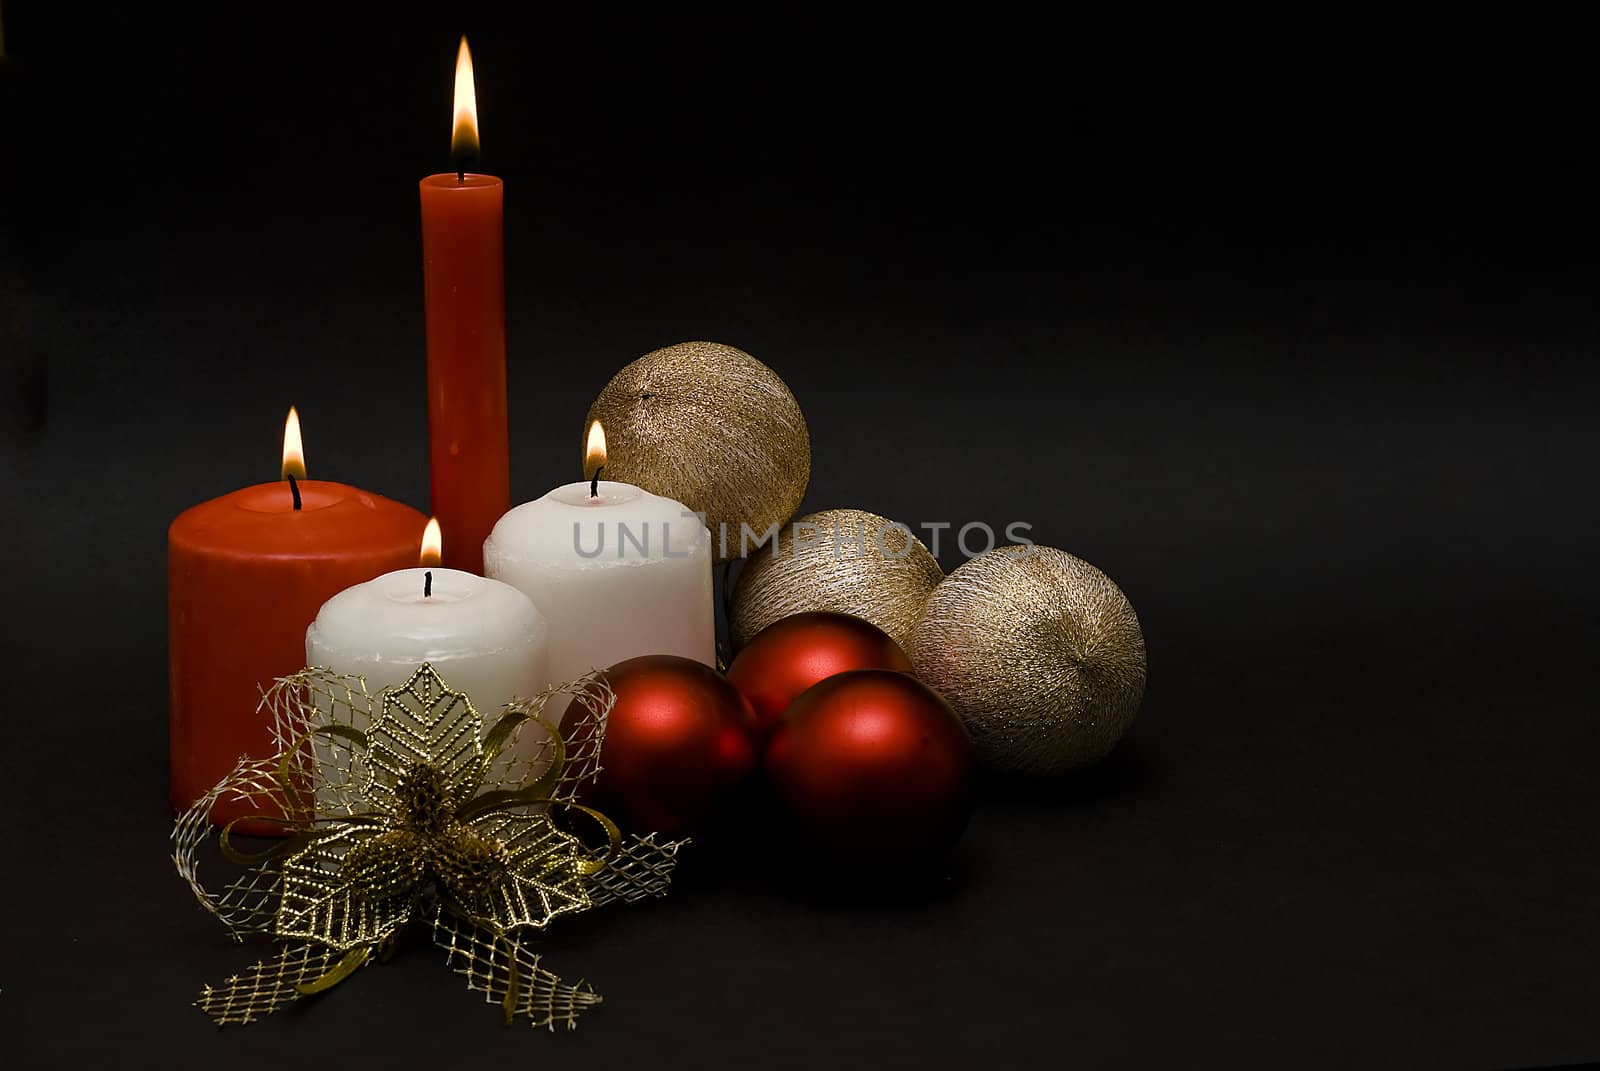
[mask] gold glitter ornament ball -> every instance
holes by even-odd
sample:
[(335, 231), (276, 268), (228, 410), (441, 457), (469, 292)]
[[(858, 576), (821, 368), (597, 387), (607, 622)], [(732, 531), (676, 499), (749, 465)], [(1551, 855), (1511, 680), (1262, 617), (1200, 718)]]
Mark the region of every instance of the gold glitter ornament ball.
[(752, 553), (735, 587), (729, 621), (735, 647), (741, 647), (771, 623), (804, 611), (832, 611), (857, 616), (878, 627), (904, 647), (928, 597), (944, 577), (938, 563), (908, 527), (874, 513), (851, 509), (817, 511), (781, 529), (776, 546)]
[(989, 551), (954, 570), (929, 598), (908, 646), (916, 674), (948, 700), (969, 729), (978, 756), (993, 769), (1030, 774), (1055, 774), (1090, 764), (1106, 755), (1131, 725), (1145, 690), (1147, 664), (1142, 632), (1133, 608), (1118, 587), (1097, 568), (1063, 551), (1045, 547), (1004, 547)]
[(597, 418), (603, 424), (608, 452), (603, 478), (634, 484), (704, 513), (718, 561), (740, 556), (742, 524), (758, 535), (747, 540), (752, 550), (760, 534), (792, 517), (803, 499), (809, 478), (811, 453), (807, 424), (793, 393), (769, 367), (736, 347), (695, 340), (650, 352), (619, 370), (590, 406), (584, 430)]

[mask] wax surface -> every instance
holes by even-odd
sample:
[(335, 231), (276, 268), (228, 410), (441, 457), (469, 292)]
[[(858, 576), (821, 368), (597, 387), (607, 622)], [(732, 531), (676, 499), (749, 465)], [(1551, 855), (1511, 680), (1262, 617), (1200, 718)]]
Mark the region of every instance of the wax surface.
[[(513, 698), (530, 696), (543, 687), (547, 677), (547, 623), (527, 596), (506, 584), (457, 570), (412, 568), (392, 572), (340, 592), (323, 606), (304, 635), (307, 663), (365, 677), (370, 693), (405, 682), (421, 663), (429, 661), (450, 687), (467, 693), (474, 706), (491, 725), (497, 711)], [(425, 573), (432, 572), (432, 595), (424, 595)]]
[(425, 298), (432, 509), (448, 537), (443, 546), (443, 565), (481, 574), (483, 541), (510, 504), (501, 180), (493, 176), (442, 174), (422, 179), (420, 187)]
[(644, 654), (675, 654), (715, 666), (710, 537), (702, 522), (682, 504), (624, 483), (601, 481), (593, 499), (587, 482), (561, 486), (539, 500), (521, 505), (501, 518), (484, 548), (486, 573), (519, 588), (534, 601), (550, 625), (550, 674), (559, 682)]
[[(340, 590), (384, 572), (416, 563), (425, 517), (408, 506), (340, 483), (301, 481), (303, 510), (295, 511), (287, 482), (251, 486), (190, 508), (170, 525), (168, 541), (170, 740), (170, 790), (173, 806), (182, 810), (222, 779), (241, 755), (264, 758), (273, 751), (268, 721), (256, 712), (263, 688), (304, 666), (304, 632), (321, 605)], [(241, 812), (220, 800), (213, 815), (222, 821), (241, 816)]]

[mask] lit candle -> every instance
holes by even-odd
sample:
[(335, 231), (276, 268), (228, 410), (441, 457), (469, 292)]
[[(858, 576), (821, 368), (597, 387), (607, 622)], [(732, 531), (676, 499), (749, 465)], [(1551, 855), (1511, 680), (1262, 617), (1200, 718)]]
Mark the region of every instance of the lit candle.
[(418, 567), (394, 571), (344, 590), (327, 601), (304, 634), (306, 663), (365, 678), (370, 694), (405, 683), (421, 663), (429, 662), (449, 687), (465, 693), (490, 727), (497, 712), (513, 698), (532, 696), (544, 686), (547, 676), (547, 623), (527, 596), (506, 584), (466, 572), (439, 567), (441, 530), (436, 520), (429, 522)]
[(554, 681), (563, 682), (642, 654), (676, 654), (715, 666), (711, 537), (701, 520), (684, 505), (632, 485), (599, 479), (605, 460), (604, 432), (597, 421), (590, 427), (585, 469), (593, 479), (556, 488), (538, 500), (516, 507), (499, 520), (484, 547), (485, 572), (520, 589), (534, 601), (550, 625), (550, 672)]
[[(298, 417), (292, 408), (286, 423), (280, 481), (247, 487), (188, 509), (172, 523), (168, 536), (170, 738), (170, 790), (172, 805), (183, 810), (223, 778), (241, 755), (266, 758), (274, 752), (269, 720), (256, 712), (264, 689), (303, 666), (305, 625), (329, 597), (352, 584), (415, 561), (425, 517), (410, 507), (340, 483), (307, 480)], [(212, 818), (225, 822), (246, 813), (233, 801), (219, 800)]]
[(426, 318), (428, 396), (432, 509), (450, 535), (444, 565), (480, 573), (482, 542), (510, 504), (507, 404), (502, 204), (503, 184), (496, 176), (468, 173), (465, 165), (477, 157), (479, 144), (472, 62), (464, 36), (458, 49), (451, 155), (459, 170), (425, 177), (420, 184)]

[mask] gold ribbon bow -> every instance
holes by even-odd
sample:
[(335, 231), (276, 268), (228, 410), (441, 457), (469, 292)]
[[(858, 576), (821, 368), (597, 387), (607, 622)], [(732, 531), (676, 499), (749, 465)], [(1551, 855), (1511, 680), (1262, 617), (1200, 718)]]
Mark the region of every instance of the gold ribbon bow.
[[(507, 706), (488, 730), (466, 695), (451, 689), (427, 663), (402, 686), (371, 697), (363, 680), (312, 667), (279, 681), (262, 699), (278, 752), (268, 760), (242, 759), (231, 773), (177, 820), (173, 861), (200, 901), (238, 939), (255, 932), (283, 941), (277, 955), (203, 991), (197, 1004), (219, 1024), (248, 1023), (298, 999), (330, 989), (391, 948), (401, 930), (420, 916), (469, 988), (502, 1005), (505, 1022), (575, 1026), (577, 1015), (601, 1000), (586, 984), (565, 985), (527, 949), (528, 938), (557, 917), (609, 903), (665, 895), (682, 841), (658, 841), (655, 835), (625, 837), (605, 815), (575, 802), (577, 791), (597, 774), (606, 718), (616, 699), (605, 682), (592, 675)], [(215, 832), (221, 858), (244, 871), (214, 894), (198, 880), (199, 855)], [(564, 692), (575, 698), (566, 715), (571, 745), (541, 714), (549, 699)], [(271, 847), (251, 852), (238, 845), (238, 834), (266, 829), (283, 835)], [(220, 800), (252, 812), (216, 831), (210, 816)], [(605, 843), (596, 849), (572, 830), (585, 824)]]

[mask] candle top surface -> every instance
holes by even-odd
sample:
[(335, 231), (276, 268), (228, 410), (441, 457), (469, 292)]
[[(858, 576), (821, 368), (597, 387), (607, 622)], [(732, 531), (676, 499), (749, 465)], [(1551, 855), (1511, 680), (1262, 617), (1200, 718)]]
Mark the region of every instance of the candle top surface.
[[(504, 583), (465, 572), (437, 567), (396, 570), (340, 592), (324, 604), (307, 632), (307, 641), (325, 653), (352, 655), (368, 660), (408, 663), (531, 647), (542, 642), (548, 630), (545, 620), (528, 596)], [(424, 594), (427, 573), (432, 573), (431, 595)]]
[[(240, 490), (227, 497), (238, 508), (258, 513), (277, 514), (295, 511), (292, 492), (288, 479), (255, 485)], [(300, 512), (312, 512), (337, 506), (362, 492), (343, 484), (326, 481), (302, 480), (296, 481), (301, 499)]]
[(590, 495), (590, 482), (582, 481), (557, 487), (541, 498), (513, 508), (497, 522), (485, 546), (485, 556), (502, 562), (529, 561), (569, 568), (599, 567), (620, 561), (637, 563), (686, 556), (709, 541), (709, 534), (700, 518), (683, 504), (625, 483), (601, 480), (595, 496)]
[(428, 190), (448, 191), (453, 190), (479, 190), (502, 187), (504, 183), (498, 176), (469, 172), (462, 175), (452, 172), (429, 175), (421, 180), (421, 185)]
[(281, 480), (240, 489), (188, 508), (174, 520), (169, 530), (169, 544), (215, 554), (249, 556), (267, 555), (334, 556), (349, 550), (410, 545), (419, 549), (426, 517), (408, 505), (347, 485), (329, 481), (299, 480), (302, 509), (295, 511), (289, 482)]
[(551, 490), (540, 501), (548, 501), (554, 504), (588, 510), (624, 505), (649, 497), (668, 502), (673, 501), (653, 495), (634, 485), (615, 481), (600, 480), (592, 483), (585, 481), (564, 485)]

